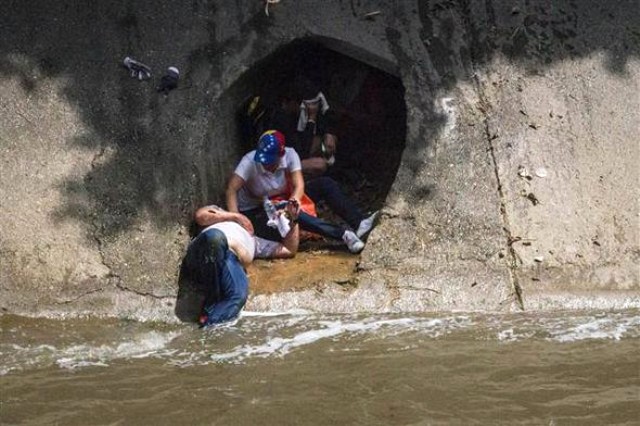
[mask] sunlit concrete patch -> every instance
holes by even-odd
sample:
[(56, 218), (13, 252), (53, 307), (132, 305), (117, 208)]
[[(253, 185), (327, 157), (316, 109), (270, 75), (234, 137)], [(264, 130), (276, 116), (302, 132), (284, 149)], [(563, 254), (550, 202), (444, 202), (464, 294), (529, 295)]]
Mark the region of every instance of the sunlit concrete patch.
[(67, 100), (64, 94), (70, 82), (65, 76), (50, 77), (42, 73), (39, 64), (22, 55), (9, 55), (9, 64), (17, 70), (14, 77), (3, 80), (3, 95), (0, 105), (4, 117), (0, 132), (2, 143), (2, 184), (0, 188), (0, 197), (3, 201), (0, 216), (2, 222), (3, 258), (2, 265), (5, 289), (12, 288), (18, 292), (9, 299), (19, 304), (29, 291), (41, 292), (40, 300), (53, 300), (61, 292), (73, 293), (78, 282), (92, 289), (109, 274), (109, 270), (103, 263), (96, 247), (85, 246), (87, 239), (87, 229), (74, 220), (67, 220), (62, 216), (91, 215), (94, 207), (88, 199), (85, 189), (69, 182), (79, 179), (91, 170), (92, 162), (99, 150), (88, 149), (78, 142), (93, 133), (84, 126), (78, 108)]
[(451, 137), (452, 131), (456, 128), (457, 122), (457, 117), (456, 100), (452, 97), (444, 97), (439, 100), (440, 107), (446, 116), (446, 123), (444, 127), (444, 134), (443, 136), (445, 139)]

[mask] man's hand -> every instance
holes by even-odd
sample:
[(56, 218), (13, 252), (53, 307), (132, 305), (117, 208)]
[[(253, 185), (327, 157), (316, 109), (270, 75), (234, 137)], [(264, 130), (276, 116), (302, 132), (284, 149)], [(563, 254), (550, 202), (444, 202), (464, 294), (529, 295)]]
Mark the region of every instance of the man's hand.
[(324, 146), (323, 155), (327, 158), (335, 154), (336, 153), (337, 143), (337, 138), (335, 135), (328, 133), (327, 132), (324, 136), (323, 145)]
[(218, 223), (230, 221), (237, 223), (245, 229), (252, 235), (254, 234), (254, 229), (252, 224), (247, 217), (239, 213), (230, 212), (220, 209), (203, 207), (197, 210), (194, 217), (196, 222), (199, 226), (206, 227)]
[(295, 222), (297, 221), (300, 211), (300, 205), (297, 199), (291, 198), (293, 199), (289, 199), (284, 209), (283, 209), (285, 214), (286, 214), (290, 221)]
[(248, 232), (252, 235), (254, 235), (254, 229), (252, 224), (250, 220), (245, 216), (239, 213), (229, 213), (234, 215), (232, 220), (233, 220), (241, 226)]

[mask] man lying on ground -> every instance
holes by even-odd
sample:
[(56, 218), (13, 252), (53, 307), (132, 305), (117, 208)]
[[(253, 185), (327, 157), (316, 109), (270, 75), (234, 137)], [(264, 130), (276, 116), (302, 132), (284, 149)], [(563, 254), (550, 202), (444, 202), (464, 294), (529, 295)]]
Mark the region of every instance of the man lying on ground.
[(299, 233), (297, 222), (299, 207), (295, 201), (291, 201), (277, 213), (287, 215), (291, 223), (291, 229), (281, 242), (267, 240), (254, 235), (252, 224), (244, 215), (227, 211), (215, 205), (206, 206), (197, 210), (194, 217), (197, 224), (204, 229), (190, 242), (183, 264), (184, 271), (197, 286), (206, 290), (207, 294), (199, 324), (203, 326), (221, 323), (235, 319), (245, 304), (248, 296), (248, 279), (245, 269), (255, 258), (289, 258), (295, 256), (298, 249)]

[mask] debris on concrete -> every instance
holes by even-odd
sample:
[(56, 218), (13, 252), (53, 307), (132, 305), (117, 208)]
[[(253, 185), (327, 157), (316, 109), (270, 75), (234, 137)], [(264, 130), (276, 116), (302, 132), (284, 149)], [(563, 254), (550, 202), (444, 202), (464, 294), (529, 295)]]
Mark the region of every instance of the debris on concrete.
[(180, 75), (179, 70), (175, 67), (169, 67), (166, 72), (166, 74), (162, 77), (159, 85), (157, 89), (158, 92), (163, 92), (166, 96), (171, 90), (176, 89), (178, 85), (179, 75)]
[(521, 165), (519, 165), (518, 168), (518, 174), (519, 176), (528, 180), (532, 180), (533, 178), (526, 167)]
[(540, 202), (539, 199), (537, 199), (536, 195), (531, 192), (528, 192), (524, 190), (522, 191), (522, 195), (526, 198), (531, 201), (534, 206), (535, 206), (541, 203)]
[(364, 19), (369, 20), (374, 20), (376, 16), (380, 15), (381, 13), (381, 11), (377, 10), (378, 11), (374, 11), (364, 14), (363, 17)]
[(524, 246), (531, 246), (533, 240), (534, 242), (535, 240), (536, 239), (528, 238), (523, 238), (519, 236), (513, 236), (508, 238), (508, 244), (511, 245), (517, 242), (522, 242), (523, 247)]
[(269, 13), (269, 6), (273, 4), (276, 4), (280, 2), (280, 0), (265, 0), (265, 14), (266, 16), (270, 16)]
[(508, 244), (511, 245), (516, 242), (520, 241), (523, 239), (519, 236), (513, 236), (508, 238)]
[(129, 70), (131, 78), (136, 78), (141, 81), (150, 79), (152, 74), (150, 67), (128, 56), (124, 58), (123, 65)]
[(540, 167), (535, 170), (535, 175), (540, 178), (544, 178), (547, 177), (548, 173), (546, 169), (544, 167)]
[(534, 261), (540, 263), (542, 263), (544, 261), (544, 257), (542, 256), (536, 256), (535, 258), (534, 256)]

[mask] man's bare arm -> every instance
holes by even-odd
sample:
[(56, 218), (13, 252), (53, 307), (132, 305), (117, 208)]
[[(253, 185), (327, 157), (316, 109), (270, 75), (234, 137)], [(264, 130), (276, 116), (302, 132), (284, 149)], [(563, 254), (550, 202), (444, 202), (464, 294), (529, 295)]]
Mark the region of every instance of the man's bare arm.
[(226, 198), (227, 207), (230, 212), (239, 212), (238, 207), (237, 196), (237, 192), (245, 185), (245, 181), (239, 176), (237, 174), (233, 173), (230, 178), (225, 192)]
[(299, 227), (297, 222), (292, 226), (290, 231), (285, 237), (282, 241), (283, 248), (288, 252), (288, 255), (282, 257), (294, 257), (298, 250), (299, 244)]
[(257, 239), (263, 241), (264, 249), (259, 251), (258, 257), (267, 258), (290, 258), (294, 257), (298, 250), (299, 244), (299, 228), (297, 220), (300, 210), (299, 203), (294, 200), (290, 200), (284, 210), (285, 211), (279, 211), (279, 214), (286, 214), (292, 222), (290, 231), (284, 238), (281, 243), (276, 243), (272, 241), (263, 240), (259, 238)]
[(232, 221), (237, 223), (247, 230), (252, 236), (254, 232), (253, 227), (249, 219), (245, 216), (239, 213), (234, 213), (219, 209), (208, 207), (202, 207), (195, 212), (194, 219), (199, 226), (204, 227), (223, 222)]
[(290, 198), (295, 199), (299, 203), (302, 198), (304, 194), (304, 180), (303, 175), (301, 170), (296, 170), (298, 171), (291, 172), (291, 182), (293, 187), (291, 192)]
[(294, 199), (289, 201), (281, 214), (285, 214), (291, 221), (291, 229), (281, 242), (284, 249), (279, 251), (287, 255), (282, 257), (294, 257), (298, 250), (299, 244), (299, 233), (298, 218), (300, 211), (300, 206), (297, 200)]

